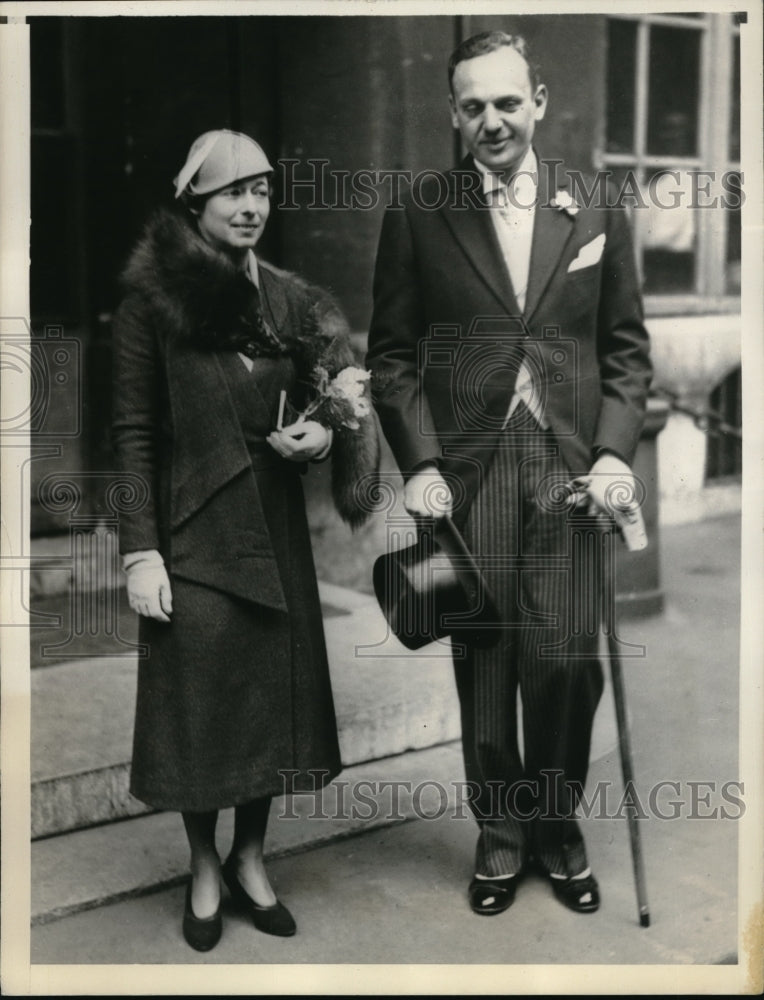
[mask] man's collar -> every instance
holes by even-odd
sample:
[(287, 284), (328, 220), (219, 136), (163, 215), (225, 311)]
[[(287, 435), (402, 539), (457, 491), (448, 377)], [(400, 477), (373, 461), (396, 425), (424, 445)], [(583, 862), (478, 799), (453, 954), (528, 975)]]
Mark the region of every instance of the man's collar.
[[(519, 180), (523, 185), (532, 184), (535, 191), (538, 185), (538, 163), (534, 149), (529, 147), (510, 183), (516, 185)], [(499, 173), (492, 171), (475, 158), (474, 165), (482, 177), (483, 191), (486, 195), (507, 186)]]

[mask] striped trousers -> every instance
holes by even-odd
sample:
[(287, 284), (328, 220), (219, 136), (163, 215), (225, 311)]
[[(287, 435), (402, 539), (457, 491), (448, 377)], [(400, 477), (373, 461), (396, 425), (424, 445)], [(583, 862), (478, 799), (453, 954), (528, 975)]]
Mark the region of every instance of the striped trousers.
[[(593, 719), (603, 688), (603, 673), (598, 657), (599, 588), (598, 569), (591, 545), (582, 544), (581, 522), (571, 515), (555, 487), (571, 479), (552, 434), (542, 429), (521, 404), (509, 422), (469, 512), (462, 534), (483, 571), (501, 614), (500, 639), (494, 647), (469, 649), (454, 665), (461, 712), (463, 753), (472, 811), (479, 825), (475, 873), (490, 876), (519, 872), (531, 856), (548, 872), (575, 875), (588, 865), (581, 831), (572, 815), (587, 775)], [(522, 705), (523, 754), (518, 743), (518, 691)]]

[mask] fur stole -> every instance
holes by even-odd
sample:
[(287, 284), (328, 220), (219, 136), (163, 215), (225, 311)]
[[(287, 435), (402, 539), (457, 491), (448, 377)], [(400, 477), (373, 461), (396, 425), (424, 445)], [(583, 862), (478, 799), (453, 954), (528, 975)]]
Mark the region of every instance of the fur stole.
[[(124, 295), (148, 308), (157, 327), (168, 337), (184, 340), (204, 350), (237, 350), (252, 357), (288, 354), (294, 358), (300, 380), (307, 380), (317, 364), (323, 365), (332, 377), (348, 365), (358, 364), (351, 346), (348, 323), (338, 304), (326, 291), (294, 275), (267, 265), (261, 265), (287, 284), (295, 319), (282, 331), (272, 331), (262, 319), (258, 290), (229, 257), (206, 242), (178, 211), (162, 209), (150, 219), (120, 278)], [(379, 435), (373, 414), (361, 419), (357, 431), (342, 427), (334, 430), (331, 483), (334, 503), (341, 517), (354, 528), (366, 522), (371, 512), (379, 461)]]

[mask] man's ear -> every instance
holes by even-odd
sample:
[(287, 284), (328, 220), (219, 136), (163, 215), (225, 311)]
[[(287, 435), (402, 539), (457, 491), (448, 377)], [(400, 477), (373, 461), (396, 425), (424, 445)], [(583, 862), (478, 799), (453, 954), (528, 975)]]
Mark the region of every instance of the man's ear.
[(544, 118), (548, 102), (548, 92), (547, 88), (544, 84), (540, 84), (537, 88), (534, 97), (534, 103), (536, 107), (535, 120), (539, 121)]
[(454, 98), (452, 93), (449, 93), (448, 98), (451, 116), (452, 127), (455, 129), (459, 129), (459, 124), (457, 114)]

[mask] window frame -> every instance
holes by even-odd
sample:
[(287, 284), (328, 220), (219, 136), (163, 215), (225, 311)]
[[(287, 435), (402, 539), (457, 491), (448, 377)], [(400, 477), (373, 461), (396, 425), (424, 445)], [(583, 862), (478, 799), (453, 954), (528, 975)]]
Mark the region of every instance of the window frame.
[[(649, 172), (659, 168), (709, 170), (720, 176), (726, 171), (741, 171), (740, 161), (730, 160), (729, 135), (731, 112), (733, 56), (734, 39), (740, 33), (738, 24), (727, 14), (704, 13), (692, 18), (668, 14), (613, 13), (607, 15), (607, 21), (624, 20), (636, 23), (636, 56), (633, 151), (629, 153), (607, 151), (607, 120), (603, 121), (601, 145), (594, 152), (595, 168), (603, 170), (626, 168), (632, 170), (641, 184)], [(700, 56), (700, 88), (698, 96), (698, 148), (695, 156), (676, 156), (654, 155), (647, 152), (650, 38), (651, 26), (676, 27), (701, 33)], [(726, 291), (728, 218), (725, 209), (697, 211), (694, 290), (680, 293), (649, 293), (644, 296), (646, 312), (650, 315), (676, 315), (681, 313), (740, 312), (740, 296)], [(642, 252), (639, 234), (635, 233), (635, 251), (641, 272)]]

